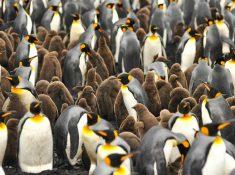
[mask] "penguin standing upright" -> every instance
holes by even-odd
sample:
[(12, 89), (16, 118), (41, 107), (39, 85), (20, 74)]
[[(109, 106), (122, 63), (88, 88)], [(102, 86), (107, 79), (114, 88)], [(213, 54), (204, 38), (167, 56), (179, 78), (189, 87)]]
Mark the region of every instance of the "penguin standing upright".
[(80, 16), (79, 14), (74, 14), (73, 17), (73, 19), (70, 30), (70, 43), (74, 41), (77, 41), (83, 32), (85, 32), (85, 30), (81, 21)]
[(21, 126), (20, 124), (18, 129), (19, 133), (19, 150), (18, 155), (19, 161), (19, 165), (22, 171), (28, 173), (39, 173), (46, 170), (52, 170), (53, 166), (53, 142), (51, 126), (49, 119), (45, 115), (41, 113), (41, 104), (39, 101), (31, 102), (30, 108), (30, 112), (32, 116), (25, 117), (20, 120), (24, 120)]
[(8, 137), (8, 132), (7, 127), (4, 122), (4, 118), (5, 118), (12, 114), (14, 112), (5, 112), (1, 111), (0, 114), (0, 173), (1, 175), (5, 175), (4, 171), (2, 167), (3, 160), (5, 153), (7, 145)]
[(148, 69), (148, 67), (152, 62), (153, 64), (154, 57), (155, 55), (162, 56), (166, 56), (165, 53), (164, 47), (161, 40), (160, 36), (156, 33), (157, 31), (157, 27), (153, 25), (154, 26), (151, 26), (150, 32), (146, 37), (144, 41), (143, 48), (143, 57), (142, 57), (144, 68), (145, 73)]
[[(225, 68), (229, 70), (232, 76), (233, 84), (234, 88), (235, 86), (235, 56), (233, 53), (232, 56), (230, 60), (226, 61), (225, 66)], [(235, 93), (235, 87), (234, 89), (234, 95)]]
[(31, 18), (29, 15), (19, 3), (14, 3), (14, 8), (15, 8), (17, 12), (17, 16), (14, 21), (13, 26), (13, 30), (14, 28), (15, 32), (22, 36), (24, 35), (28, 35), (32, 33), (33, 25)]
[(145, 104), (143, 105), (148, 106), (149, 100), (148, 102), (148, 97), (146, 92), (141, 85), (139, 81), (129, 74), (127, 73), (123, 73), (118, 76), (118, 80), (119, 78), (122, 84), (121, 89), (121, 90), (124, 103), (129, 115), (133, 117), (134, 117), (135, 121), (137, 121), (137, 114), (134, 108), (133, 110), (133, 107), (138, 103)]

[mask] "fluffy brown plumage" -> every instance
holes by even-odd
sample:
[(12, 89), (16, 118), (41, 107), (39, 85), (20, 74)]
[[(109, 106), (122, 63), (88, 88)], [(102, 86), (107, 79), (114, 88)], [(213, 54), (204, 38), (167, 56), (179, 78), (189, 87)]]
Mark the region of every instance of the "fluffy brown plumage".
[(134, 134), (131, 132), (123, 132), (118, 135), (127, 142), (131, 149), (131, 152), (137, 151), (140, 145), (140, 141), (141, 142), (139, 138)]
[(160, 117), (160, 125), (165, 128), (169, 127), (168, 126), (168, 122), (171, 117), (172, 117), (173, 113), (171, 113), (166, 109), (165, 109), (161, 111), (160, 114), (159, 119)]
[(62, 40), (60, 36), (57, 35), (53, 37), (52, 38), (50, 42), (48, 50), (51, 52), (51, 51), (55, 51), (57, 52), (59, 56), (57, 57), (59, 60), (60, 61), (61, 56), (61, 52), (62, 52), (64, 48), (65, 50), (65, 45), (64, 45)]
[(144, 81), (144, 72), (139, 68), (134, 68), (129, 72), (130, 74), (131, 75), (137, 79), (142, 85)]
[(119, 91), (114, 104), (114, 111), (117, 123), (117, 124), (119, 127), (124, 120), (125, 120), (128, 115), (128, 112), (125, 106), (123, 99), (122, 93), (123, 92)]
[(49, 84), (50, 83), (46, 80), (41, 80), (37, 82), (35, 88), (37, 92), (38, 95), (42, 94), (46, 94), (47, 92), (47, 88)]
[(97, 76), (100, 76), (96, 73), (96, 69), (95, 68), (91, 68), (90, 70), (89, 68), (87, 75), (86, 84), (87, 86), (91, 86), (96, 93), (96, 89), (97, 90), (99, 86), (99, 82), (97, 80)]
[(85, 98), (81, 98), (77, 103), (77, 105), (85, 109), (89, 112), (93, 112), (92, 111), (91, 107), (87, 104), (87, 100)]
[(144, 29), (143, 28), (139, 28), (136, 33), (138, 39), (141, 45), (143, 44), (144, 39), (146, 35), (146, 33)]
[(58, 34), (54, 31), (50, 31), (46, 36), (44, 41), (42, 45), (45, 49), (49, 49), (49, 46), (52, 38)]
[(200, 97), (206, 93), (205, 88), (206, 87), (202, 84), (200, 84), (195, 90), (193, 94), (194, 99), (198, 102), (199, 102)]
[(42, 43), (44, 41), (48, 33), (48, 32), (44, 27), (40, 26), (37, 28), (37, 37)]
[(4, 40), (5, 41), (6, 51), (7, 57), (9, 58), (14, 50), (12, 45), (11, 41), (6, 33), (2, 31), (0, 31), (0, 38)]
[(181, 69), (180, 64), (176, 63), (174, 64), (173, 64), (171, 68), (169, 73), (169, 77), (173, 74), (177, 75), (178, 79), (178, 80), (185, 89), (189, 88), (188, 87), (186, 78), (184, 73), (183, 73)]
[(177, 75), (173, 74), (172, 74), (169, 79), (169, 81), (173, 89), (179, 87), (183, 87), (181, 84), (178, 80), (179, 79)]
[(6, 44), (4, 40), (0, 38), (0, 62), (1, 66), (7, 67), (8, 65), (8, 60), (6, 50)]
[(194, 69), (197, 65), (198, 64), (194, 64), (191, 66), (184, 72), (187, 82), (188, 86), (190, 84), (190, 80), (191, 80), (192, 73)]
[(119, 128), (119, 131), (120, 133), (125, 132), (130, 132), (139, 137), (139, 132), (137, 127), (138, 126), (134, 124), (136, 123), (133, 117), (132, 116), (128, 116), (121, 124)]

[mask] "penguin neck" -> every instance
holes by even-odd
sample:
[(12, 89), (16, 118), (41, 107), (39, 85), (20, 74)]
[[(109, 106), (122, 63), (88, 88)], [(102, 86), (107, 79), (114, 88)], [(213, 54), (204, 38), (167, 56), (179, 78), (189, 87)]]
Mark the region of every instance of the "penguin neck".
[(114, 175), (126, 175), (127, 173), (127, 168), (125, 166), (121, 166), (115, 170), (113, 174)]
[(35, 115), (30, 119), (36, 123), (38, 123), (42, 122), (43, 118), (43, 116), (39, 114), (37, 114)]
[(7, 128), (5, 124), (6, 123), (0, 122), (0, 131), (6, 130)]
[(187, 114), (183, 114), (182, 119), (186, 120), (191, 119), (191, 116), (188, 112)]

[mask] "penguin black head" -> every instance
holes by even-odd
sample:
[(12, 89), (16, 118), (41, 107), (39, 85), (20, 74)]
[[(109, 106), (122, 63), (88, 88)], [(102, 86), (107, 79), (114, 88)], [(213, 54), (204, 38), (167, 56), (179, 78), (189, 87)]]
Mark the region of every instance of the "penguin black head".
[(33, 59), (37, 57), (33, 57), (31, 58), (22, 59), (19, 64), (20, 66), (29, 67), (30, 67), (30, 64)]
[(223, 15), (219, 13), (216, 13), (216, 20), (221, 21), (224, 19)]
[(53, 5), (49, 7), (53, 12), (58, 12), (59, 10), (59, 6), (55, 6)]
[(101, 28), (100, 24), (96, 23), (93, 23), (93, 26), (94, 30), (99, 31)]
[(107, 165), (114, 168), (119, 168), (124, 161), (129, 158), (133, 157), (134, 154), (120, 154), (114, 153), (116, 154), (112, 154), (106, 157), (104, 160)]
[(36, 45), (39, 41), (35, 36), (31, 35), (26, 35), (25, 34), (24, 39), (30, 43), (35, 43)]
[(121, 74), (117, 77), (120, 82), (124, 85), (127, 85), (133, 78), (133, 76), (128, 73), (123, 73)]
[(3, 112), (5, 111), (0, 111), (0, 123), (3, 122), (4, 122), (5, 118), (9, 116), (11, 116), (11, 115), (16, 113), (16, 111), (11, 111)]
[(212, 99), (215, 98), (220, 97), (222, 95), (219, 90), (218, 90), (207, 83), (203, 83), (207, 91), (208, 98)]
[(128, 25), (129, 29), (133, 30), (134, 29), (133, 25), (134, 27), (135, 21), (135, 20), (131, 18), (127, 18), (126, 21), (126, 25)]
[(122, 1), (119, 1), (116, 5), (118, 6), (116, 7), (122, 8), (123, 6), (123, 5)]
[(30, 112), (35, 115), (39, 115), (41, 111), (41, 102), (39, 101), (34, 101), (36, 102), (32, 102), (30, 105)]
[(107, 6), (106, 7), (109, 9), (113, 9), (115, 5), (114, 3), (109, 3), (105, 5)]
[(122, 31), (122, 32), (126, 32), (128, 29), (128, 25), (124, 24), (123, 23), (120, 27)]
[(208, 63), (209, 63), (209, 59), (206, 57), (201, 57), (200, 59), (199, 57), (198, 64), (200, 61), (204, 61)]
[(74, 21), (78, 21), (80, 19), (80, 15), (77, 13), (75, 14), (70, 15), (72, 16)]
[(19, 6), (21, 5), (17, 2), (16, 1), (13, 5), (14, 10), (17, 12), (19, 11)]
[(95, 133), (104, 139), (107, 144), (109, 144), (115, 140), (118, 136), (118, 135), (117, 131), (109, 130), (102, 130), (96, 131), (94, 130)]
[(81, 52), (88, 53), (90, 52), (90, 48), (88, 44), (84, 43), (82, 43), (81, 42), (80, 47)]
[(212, 19), (205, 18), (206, 24), (208, 26), (210, 26), (214, 24), (214, 20)]
[(87, 113), (87, 125), (90, 126), (94, 125), (99, 121), (100, 117), (98, 114), (94, 113)]
[(214, 64), (214, 65), (218, 64), (217, 65), (225, 66), (226, 60), (225, 56), (226, 57), (225, 55), (220, 55), (222, 56), (219, 56), (216, 60)]
[(225, 4), (225, 9), (229, 11), (231, 10), (231, 7), (228, 3), (226, 6)]
[(192, 37), (201, 37), (201, 33), (200, 35), (196, 30), (192, 29), (189, 31), (189, 35)]
[(22, 78), (16, 75), (9, 75), (11, 76), (3, 77), (7, 79), (8, 79), (13, 87), (16, 87), (20, 82), (20, 78)]
[(178, 145), (178, 148), (181, 155), (181, 162), (183, 165), (183, 163), (188, 151), (189, 151), (190, 147), (190, 144), (188, 140), (186, 140), (184, 141)]
[(152, 25), (150, 31), (151, 29), (151, 31), (154, 35), (156, 33), (158, 28), (154, 25)]
[(219, 131), (225, 128), (230, 125), (232, 124), (229, 122), (225, 122), (223, 123), (211, 123), (207, 124), (200, 128), (202, 129), (200, 129), (201, 133), (203, 133), (204, 135), (211, 136), (217, 136), (218, 132)]
[(178, 109), (180, 113), (184, 114), (188, 114), (190, 111), (191, 110), (190, 103), (185, 101), (182, 101), (179, 105)]

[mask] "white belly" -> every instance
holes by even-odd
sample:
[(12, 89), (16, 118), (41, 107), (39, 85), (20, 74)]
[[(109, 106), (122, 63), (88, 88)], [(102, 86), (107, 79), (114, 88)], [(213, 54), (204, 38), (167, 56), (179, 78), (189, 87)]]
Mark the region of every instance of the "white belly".
[(30, 105), (32, 102), (37, 100), (33, 95), (32, 93), (27, 90), (22, 90), (25, 92), (21, 95), (20, 96), (20, 100), (21, 102), (26, 108), (28, 111), (30, 109)]
[[(233, 61), (231, 60), (227, 62), (226, 61), (225, 68), (229, 69), (229, 71), (230, 71), (232, 76), (234, 88), (235, 86), (235, 61), (231, 62)], [(235, 92), (235, 87), (234, 89), (234, 94)]]
[(192, 38), (190, 39), (189, 39), (185, 45), (185, 47), (181, 56), (181, 65), (182, 71), (184, 71), (188, 68), (193, 65), (196, 54), (196, 40)]
[(131, 107), (133, 107), (138, 103), (136, 99), (135, 99), (133, 95), (128, 89), (127, 87), (126, 89), (122, 89), (123, 100), (126, 108), (127, 110), (129, 115), (133, 117), (134, 117), (135, 121), (137, 121), (137, 115), (136, 111)]
[(44, 117), (42, 121), (40, 123), (32, 121), (31, 119), (28, 119), (25, 123), (21, 132), (19, 143), (19, 165), (20, 167), (23, 172), (32, 173), (39, 173), (46, 170), (52, 170), (53, 166), (53, 142), (51, 128), (48, 118)]
[[(7, 128), (4, 124), (2, 128), (0, 125), (0, 167), (2, 166), (3, 159), (5, 154), (6, 146), (7, 146), (8, 132)], [(1, 126), (2, 124), (0, 123)]]
[[(213, 143), (208, 154), (206, 162), (202, 170), (202, 174), (205, 175), (223, 175), (224, 171), (225, 163), (225, 156), (226, 148), (224, 144), (217, 144)], [(218, 155), (219, 152), (219, 157)]]
[(82, 25), (80, 20), (78, 21), (73, 21), (72, 26), (71, 24), (70, 37), (70, 43), (74, 41), (76, 41), (80, 38), (81, 34), (85, 31)]
[(121, 39), (123, 35), (123, 33), (120, 27), (118, 30), (115, 38), (116, 48), (114, 58), (115, 56), (115, 62), (118, 63), (118, 58), (119, 54), (120, 46)]
[(117, 22), (119, 19), (118, 14), (116, 10), (117, 9), (113, 9), (112, 22), (113, 24)]
[(37, 57), (33, 59), (30, 64), (31, 68), (31, 73), (29, 79), (29, 80), (35, 87), (36, 79), (37, 81), (38, 67), (38, 57)]
[[(217, 27), (219, 30), (220, 35), (225, 37), (229, 38), (229, 30), (226, 24), (224, 23), (218, 22), (217, 25)], [(224, 53), (228, 53), (230, 52), (230, 48), (229, 44), (228, 44), (224, 42), (223, 41), (222, 48), (222, 52)]]
[(0, 175), (5, 175), (5, 173), (2, 166), (0, 166)]
[(60, 16), (58, 12), (55, 12), (51, 21), (50, 25), (50, 29), (56, 31), (57, 33), (60, 29), (60, 24), (61, 20), (60, 22)]
[(177, 119), (172, 129), (172, 132), (176, 133), (180, 133), (184, 135), (190, 143), (191, 145), (194, 140), (195, 131), (199, 131), (199, 128), (197, 120), (193, 117), (190, 119)]
[(86, 57), (85, 53), (82, 53), (80, 57), (80, 62), (79, 67), (81, 71), (82, 75), (82, 85), (86, 84), (85, 83), (87, 70), (87, 64)]
[(206, 101), (204, 100), (202, 104), (201, 109), (202, 119), (203, 125), (207, 124), (212, 123), (212, 121), (209, 114), (207, 109), (206, 106)]
[(87, 124), (87, 114), (83, 114), (83, 115), (79, 121), (77, 125), (79, 137), (78, 147), (77, 152), (74, 158), (72, 160), (70, 157), (70, 147), (71, 149), (70, 140), (70, 135), (69, 132), (67, 136), (67, 140), (66, 151), (67, 157), (71, 165), (75, 165), (81, 157), (82, 151), (82, 143), (83, 145), (82, 136), (82, 131), (83, 127)]
[(33, 25), (32, 26), (32, 21), (30, 16), (26, 13), (27, 21), (26, 29), (27, 29), (28, 34), (31, 34)]
[(94, 34), (93, 38), (92, 36), (91, 45), (92, 49), (94, 49), (96, 45), (97, 38), (95, 34)]
[(155, 55), (162, 56), (162, 48), (160, 39), (158, 38), (154, 40), (152, 40), (149, 38), (147, 38), (145, 42), (144, 48), (143, 51), (143, 57), (144, 67), (144, 71), (147, 72), (147, 68), (149, 64), (153, 63), (153, 59)]
[(226, 153), (225, 156), (225, 168), (224, 175), (230, 175), (231, 172), (234, 168), (235, 170), (235, 159), (233, 157)]

